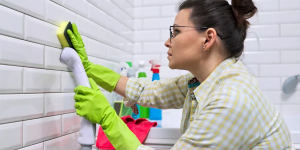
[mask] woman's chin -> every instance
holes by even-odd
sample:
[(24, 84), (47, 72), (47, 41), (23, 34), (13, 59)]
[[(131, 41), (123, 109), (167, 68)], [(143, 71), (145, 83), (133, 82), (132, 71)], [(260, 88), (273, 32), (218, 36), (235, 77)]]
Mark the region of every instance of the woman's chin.
[(170, 61), (168, 65), (170, 69), (175, 69), (182, 70), (186, 70), (186, 68), (181, 65), (176, 64), (171, 62)]
[(169, 68), (172, 69), (177, 69), (176, 66), (177, 65), (175, 65), (171, 62), (169, 60)]

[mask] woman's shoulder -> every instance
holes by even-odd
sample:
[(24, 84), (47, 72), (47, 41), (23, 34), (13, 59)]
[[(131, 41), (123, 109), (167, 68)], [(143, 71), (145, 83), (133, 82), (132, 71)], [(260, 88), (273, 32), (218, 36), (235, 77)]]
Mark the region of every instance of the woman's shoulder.
[(249, 96), (253, 96), (254, 95), (250, 93), (261, 93), (256, 77), (251, 74), (247, 68), (241, 61), (237, 61), (236, 63), (222, 72), (219, 76), (216, 81), (217, 82), (216, 86), (217, 85), (214, 89), (214, 91), (220, 91), (224, 93), (228, 92), (227, 89), (229, 89), (234, 93), (241, 93), (245, 94)]
[(252, 73), (242, 61), (237, 61), (235, 64), (228, 68), (223, 71), (218, 78), (218, 81), (223, 84), (227, 85), (231, 85), (239, 87), (245, 87), (245, 85), (253, 87), (253, 86), (257, 87), (258, 86), (256, 77), (252, 74)]

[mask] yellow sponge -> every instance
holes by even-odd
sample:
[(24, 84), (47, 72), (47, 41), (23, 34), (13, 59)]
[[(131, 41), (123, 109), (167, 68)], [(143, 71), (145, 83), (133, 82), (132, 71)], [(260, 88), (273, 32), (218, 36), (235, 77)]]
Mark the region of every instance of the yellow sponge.
[(72, 32), (72, 26), (71, 22), (62, 22), (57, 32), (57, 36), (63, 48), (68, 47), (74, 48), (70, 39), (68, 35), (67, 31), (69, 28)]

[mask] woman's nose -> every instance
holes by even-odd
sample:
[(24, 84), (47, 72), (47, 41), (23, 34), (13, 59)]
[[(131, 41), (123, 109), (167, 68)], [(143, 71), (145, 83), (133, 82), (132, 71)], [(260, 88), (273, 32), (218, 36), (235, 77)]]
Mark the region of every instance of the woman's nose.
[(171, 47), (170, 39), (169, 39), (165, 42), (165, 46), (169, 48)]

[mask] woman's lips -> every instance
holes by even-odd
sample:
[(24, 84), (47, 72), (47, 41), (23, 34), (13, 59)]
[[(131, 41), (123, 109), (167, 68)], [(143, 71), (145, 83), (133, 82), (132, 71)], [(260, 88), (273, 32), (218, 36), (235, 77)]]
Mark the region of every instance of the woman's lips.
[(168, 53), (167, 52), (168, 56), (172, 56), (172, 54)]

